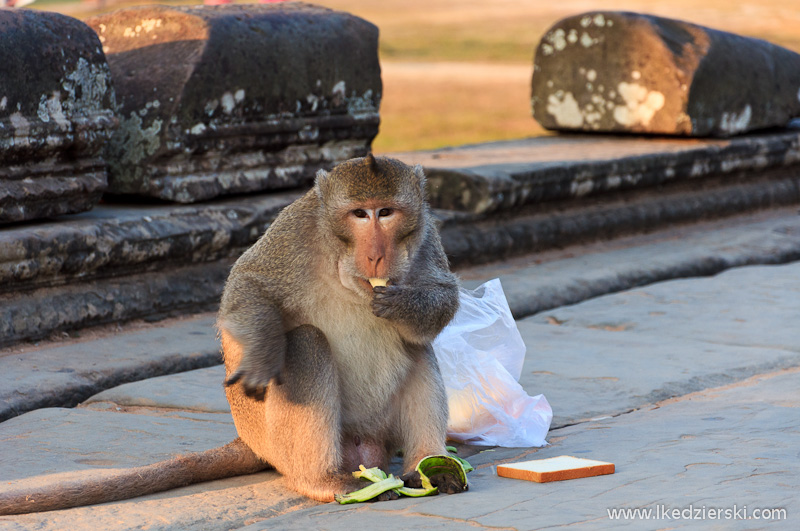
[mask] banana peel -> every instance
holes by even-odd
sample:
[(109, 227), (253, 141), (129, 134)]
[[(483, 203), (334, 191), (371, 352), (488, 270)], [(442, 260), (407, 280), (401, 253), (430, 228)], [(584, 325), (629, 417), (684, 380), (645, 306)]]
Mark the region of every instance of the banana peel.
[(346, 504), (362, 502), (372, 499), (389, 490), (403, 487), (404, 481), (390, 474), (388, 477), (373, 483), (366, 487), (344, 495), (338, 494), (334, 496), (336, 502), (342, 504)]
[(367, 469), (361, 464), (358, 471), (352, 473), (354, 477), (371, 481), (371, 485), (344, 495), (335, 494), (335, 501), (342, 504), (365, 502), (374, 498), (387, 491), (392, 490), (400, 495), (414, 497), (420, 497), (438, 494), (438, 488), (431, 484), (430, 477), (439, 474), (449, 473), (458, 479), (464, 491), (469, 487), (466, 474), (474, 469), (467, 461), (456, 456), (446, 455), (432, 455), (424, 458), (418, 463), (416, 470), (420, 475), (422, 488), (405, 487), (402, 480), (391, 474), (388, 475), (378, 467)]
[[(463, 490), (466, 490), (468, 484), (465, 467), (462, 464), (462, 459), (449, 455), (433, 455), (423, 458), (418, 464), (416, 469), (420, 474), (424, 488), (426, 484), (430, 485), (430, 478), (436, 475), (449, 473), (455, 476)], [(471, 464), (468, 468), (472, 469)]]

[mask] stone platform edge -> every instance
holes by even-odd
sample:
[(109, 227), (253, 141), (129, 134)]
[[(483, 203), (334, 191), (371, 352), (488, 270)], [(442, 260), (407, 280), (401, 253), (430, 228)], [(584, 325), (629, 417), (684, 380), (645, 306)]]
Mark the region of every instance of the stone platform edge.
[[(91, 212), (51, 221), (0, 228), (0, 346), (47, 337), (54, 332), (140, 318), (152, 319), (214, 309), (232, 261), (263, 233), (280, 210), (303, 192), (295, 191), (236, 197), (191, 205), (139, 205), (103, 204)], [(667, 226), (800, 203), (800, 173), (793, 167), (781, 166), (747, 173), (727, 174), (675, 181), (655, 188), (641, 183), (636, 188), (541, 202), (482, 214), (435, 209), (441, 221), (442, 240), (453, 268), (489, 262), (527, 253), (657, 230)], [(652, 165), (670, 158), (668, 154), (647, 159)], [(783, 160), (789, 161), (797, 151), (787, 149)]]

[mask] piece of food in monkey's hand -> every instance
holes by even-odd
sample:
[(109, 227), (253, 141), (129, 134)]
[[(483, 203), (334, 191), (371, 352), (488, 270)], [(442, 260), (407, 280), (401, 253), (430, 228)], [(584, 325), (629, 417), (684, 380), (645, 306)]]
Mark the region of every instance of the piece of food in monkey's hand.
[(383, 286), (383, 287), (387, 286), (388, 279), (382, 278), (369, 278), (368, 280), (370, 284), (373, 288), (377, 286)]

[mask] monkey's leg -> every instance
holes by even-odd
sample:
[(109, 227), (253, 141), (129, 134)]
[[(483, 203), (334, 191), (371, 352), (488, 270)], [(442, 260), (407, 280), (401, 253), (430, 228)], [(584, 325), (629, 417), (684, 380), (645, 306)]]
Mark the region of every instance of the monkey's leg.
[(446, 393), (433, 349), (429, 346), (414, 347), (420, 351), (413, 353), (416, 359), (414, 367), (408, 375), (399, 395), (399, 413), (396, 425), (399, 431), (399, 443), (404, 451), (404, 472), (413, 471), (419, 461), (424, 457), (435, 454), (446, 454), (445, 446), (448, 409)]
[[(404, 473), (402, 477), (408, 486), (421, 487), (419, 475), (415, 470), (416, 465), (427, 455), (447, 455), (445, 446), (448, 411), (446, 392), (434, 353), (430, 345), (418, 347), (421, 351), (414, 368), (408, 376), (405, 387), (401, 391), (399, 399), (399, 417), (400, 443), (404, 450)], [(459, 478), (451, 474), (437, 474), (430, 478), (432, 484), (438, 487), (440, 492), (452, 494), (463, 491), (464, 487)]]
[(340, 402), (338, 379), (330, 347), (323, 333), (314, 326), (305, 325), (292, 330), (287, 336), (287, 352), (281, 385), (270, 384), (264, 404), (265, 420), (264, 441), (268, 454), (265, 459), (284, 475), (290, 486), (302, 494), (320, 501), (333, 501), (334, 494), (347, 492), (360, 488), (359, 482), (343, 469), (343, 458), (341, 445)]

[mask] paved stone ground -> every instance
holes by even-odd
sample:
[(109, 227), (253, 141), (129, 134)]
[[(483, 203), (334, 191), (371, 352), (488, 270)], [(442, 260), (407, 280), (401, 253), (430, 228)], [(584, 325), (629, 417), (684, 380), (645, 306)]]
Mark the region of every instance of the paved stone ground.
[[(554, 410), (553, 425), (545, 449), (461, 447), (477, 470), (470, 475), (471, 489), (464, 494), (349, 506), (312, 503), (287, 490), (281, 477), (272, 471), (202, 484), (117, 503), (32, 515), (0, 517), (0, 529), (349, 529), (379, 526), (386, 529), (483, 527), (505, 529), (535, 529), (580, 524), (585, 527), (680, 528), (695, 526), (704, 514), (709, 528), (762, 529), (766, 522), (753, 518), (755, 509), (776, 508), (787, 510), (779, 527), (796, 528), (799, 513), (800, 351), (800, 263), (746, 266), (775, 247), (755, 245), (759, 234), (790, 234), (798, 216), (784, 213), (781, 218), (763, 219), (664, 238), (634, 239), (608, 246), (567, 250), (540, 265), (523, 262), (461, 272), (470, 284), (500, 273), (512, 304), (518, 308), (541, 295), (569, 291), (571, 306), (553, 306), (518, 322), (529, 350), (520, 381), (530, 394), (545, 393)], [(77, 342), (12, 349), (0, 352), (0, 399), (25, 413), (0, 423), (0, 489), (34, 483), (51, 474), (74, 477), (99, 468), (110, 469), (150, 463), (175, 454), (207, 449), (228, 442), (235, 434), (222, 393), (220, 366), (161, 376), (150, 369), (135, 374), (137, 365), (151, 367), (181, 351), (198, 359), (214, 359), (213, 316), (205, 315), (159, 327)], [(615, 475), (544, 484), (499, 478), (494, 471), (497, 463), (572, 454), (616, 463)], [(619, 508), (668, 513), (655, 522), (631, 519), (612, 522), (608, 511)], [(58, 402), (58, 396), (87, 399), (75, 409), (24, 405), (49, 391), (48, 405)], [(716, 276), (678, 278), (692, 272), (690, 265), (713, 259), (721, 263)], [(709, 519), (711, 509), (727, 511), (738, 520)], [(664, 262), (685, 264), (670, 276), (662, 272)], [(126, 378), (112, 380), (117, 359)], [(573, 294), (578, 282), (584, 295)]]

